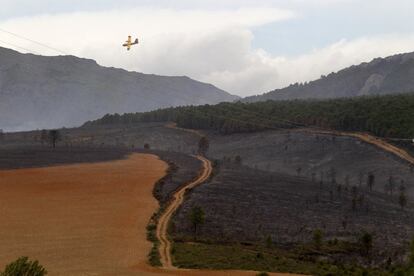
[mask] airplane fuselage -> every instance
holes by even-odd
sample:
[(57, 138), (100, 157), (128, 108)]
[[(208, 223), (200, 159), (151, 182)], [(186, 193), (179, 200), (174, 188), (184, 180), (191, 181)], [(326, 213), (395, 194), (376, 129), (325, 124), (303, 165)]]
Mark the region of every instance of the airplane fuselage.
[(139, 43), (138, 39), (135, 39), (134, 43), (133, 41), (132, 43), (131, 36), (128, 36), (128, 40), (121, 46), (127, 47), (127, 50), (130, 50), (131, 46), (134, 45), (138, 44)]

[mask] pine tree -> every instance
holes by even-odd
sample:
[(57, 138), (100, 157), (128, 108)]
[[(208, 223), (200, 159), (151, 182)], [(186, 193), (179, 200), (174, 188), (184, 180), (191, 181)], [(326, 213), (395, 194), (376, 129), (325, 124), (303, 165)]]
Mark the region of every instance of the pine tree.
[(190, 220), (192, 224), (194, 232), (194, 240), (197, 240), (197, 235), (199, 227), (204, 224), (205, 220), (205, 214), (202, 208), (197, 206), (196, 206), (192, 208), (190, 215)]

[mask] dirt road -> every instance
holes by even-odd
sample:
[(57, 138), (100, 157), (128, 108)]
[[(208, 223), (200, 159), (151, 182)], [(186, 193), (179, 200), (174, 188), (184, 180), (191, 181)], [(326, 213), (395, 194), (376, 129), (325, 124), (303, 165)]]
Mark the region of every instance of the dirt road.
[(296, 131), (308, 132), (313, 133), (328, 134), (338, 136), (344, 136), (356, 138), (362, 141), (373, 145), (381, 149), (391, 153), (408, 162), (411, 164), (414, 164), (414, 157), (404, 150), (398, 147), (393, 145), (378, 137), (376, 137), (367, 133), (351, 132), (338, 131), (330, 130), (308, 129), (299, 129)]
[[(203, 170), (198, 178), (194, 181), (184, 186), (174, 194), (172, 202), (170, 204), (161, 216), (158, 222), (156, 234), (158, 239), (160, 242), (159, 250), (163, 267), (160, 269), (147, 267), (145, 270), (150, 275), (166, 275), (189, 276), (203, 275), (218, 276), (252, 276), (257, 274), (257, 272), (253, 271), (228, 270), (224, 271), (179, 269), (173, 266), (171, 256), (171, 243), (168, 237), (168, 232), (167, 232), (170, 219), (174, 213), (183, 202), (185, 193), (188, 190), (202, 183), (208, 179), (212, 171), (212, 166), (209, 160), (201, 156), (197, 156), (203, 163)], [(165, 125), (165, 127), (180, 130), (194, 134), (199, 137), (203, 137), (205, 135), (199, 130), (188, 129), (177, 127), (176, 123), (170, 123)], [(294, 276), (297, 274), (273, 273), (269, 273), (269, 275), (276, 276)]]
[[(197, 156), (203, 163), (203, 170), (199, 177), (194, 181), (187, 184), (175, 193), (171, 202), (161, 216), (158, 222), (156, 234), (160, 242), (159, 251), (160, 249), (161, 262), (163, 266), (161, 269), (150, 267), (142, 268), (141, 273), (146, 272), (146, 275), (165, 275), (188, 276), (204, 275), (219, 276), (254, 276), (258, 272), (252, 271), (229, 270), (223, 271), (182, 269), (179, 269), (174, 267), (172, 263), (171, 254), (171, 243), (168, 237), (168, 233), (167, 233), (169, 221), (174, 213), (183, 202), (186, 191), (202, 183), (208, 179), (212, 171), (212, 166), (209, 160), (201, 156)], [(273, 273), (269, 273), (269, 275), (278, 276), (293, 276), (297, 274)]]
[(193, 129), (189, 129), (178, 127), (176, 123), (172, 122), (167, 124), (166, 123), (165, 127), (179, 130), (194, 134), (199, 137), (203, 137), (204, 136), (202, 132), (198, 130)]
[(365, 133), (353, 133), (352, 136), (358, 138), (363, 141), (377, 146), (378, 147), (384, 150), (394, 154), (404, 160), (412, 164), (414, 164), (414, 157), (404, 150), (387, 142), (384, 140)]
[(159, 249), (161, 258), (161, 262), (164, 268), (173, 268), (171, 256), (171, 243), (168, 237), (168, 233), (167, 232), (169, 223), (171, 218), (174, 213), (183, 202), (186, 191), (202, 183), (208, 179), (212, 171), (211, 162), (207, 159), (201, 156), (196, 157), (203, 162), (203, 169), (201, 174), (196, 180), (192, 182), (187, 184), (180, 189), (173, 195), (173, 199), (167, 207), (165, 211), (161, 216), (158, 222), (157, 229), (156, 233), (160, 243)]

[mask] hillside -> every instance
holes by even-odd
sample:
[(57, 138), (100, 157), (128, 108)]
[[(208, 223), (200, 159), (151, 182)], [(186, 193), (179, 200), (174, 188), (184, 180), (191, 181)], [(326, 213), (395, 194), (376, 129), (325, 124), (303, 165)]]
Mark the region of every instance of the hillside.
[(414, 91), (414, 51), (413, 53), (401, 54), (392, 56), (385, 58), (377, 58), (368, 63), (364, 63), (344, 69), (336, 73), (332, 73), (326, 76), (322, 76), (320, 79), (303, 84), (293, 84), (288, 87), (271, 91), (262, 95), (258, 95), (245, 98), (243, 101), (248, 102), (271, 100), (306, 99), (324, 99), (331, 98), (350, 97), (366, 95), (378, 95), (402, 93)]
[[(408, 244), (412, 236), (413, 218), (413, 166), (389, 152), (353, 137), (336, 135), (301, 128), (294, 129), (236, 133), (223, 135), (218, 131), (199, 131), (207, 136), (210, 146), (206, 156), (215, 164), (211, 180), (191, 190), (171, 222), (170, 236), (174, 241), (173, 257), (177, 266), (188, 268), (240, 269), (295, 272), (310, 275), (364, 275), (354, 271), (364, 267), (388, 270), (382, 266), (389, 258), (393, 266), (401, 264), (409, 249)], [(55, 150), (50, 149), (48, 144), (42, 143), (40, 131), (5, 134), (0, 144), (0, 153), (5, 156), (3, 164), (19, 164), (23, 166), (42, 165), (50, 162), (66, 164), (78, 159), (80, 150), (109, 151), (114, 150), (146, 152), (143, 148), (146, 143), (152, 152), (172, 164), (173, 172), (188, 177), (186, 181), (177, 181), (176, 175), (158, 183), (154, 190), (154, 194), (161, 204), (168, 201), (172, 193), (199, 173), (196, 162), (180, 154), (182, 162), (176, 163), (176, 152), (195, 154), (200, 137), (191, 131), (185, 131), (165, 122), (153, 123), (124, 122), (120, 119), (132, 119), (133, 114), (123, 116), (112, 116), (120, 121), (103, 124), (91, 123), (79, 128), (61, 130), (62, 139)], [(264, 103), (244, 104), (227, 104), (189, 108), (192, 112), (183, 113), (190, 123), (191, 114), (197, 114), (193, 123), (199, 122), (204, 109), (213, 127), (220, 122), (213, 119), (222, 117), (220, 110), (230, 110), (229, 117), (244, 109), (242, 120), (248, 122), (259, 109), (265, 112), (274, 104), (289, 103), (268, 101)], [(205, 222), (199, 229), (195, 241), (194, 228), (189, 219), (189, 214), (194, 206), (200, 206), (205, 212)], [(399, 102), (409, 102), (408, 95), (349, 99), (360, 102), (377, 100), (386, 103), (392, 108)], [(366, 231), (373, 236), (372, 259), (368, 259), (360, 253), (359, 238)], [(315, 248), (313, 242), (313, 233), (319, 229), (323, 234), (323, 247)], [(157, 119), (156, 115), (173, 110), (179, 114), (179, 108), (147, 113), (147, 120)], [(401, 206), (399, 202), (402, 192), (406, 199), (406, 206)], [(315, 103), (333, 105), (339, 100), (332, 100)], [(367, 275), (395, 275), (375, 271)], [(56, 161), (51, 153), (64, 153)], [(30, 149), (35, 150), (36, 158), (30, 158)], [(205, 130), (215, 130), (207, 125), (202, 125)], [(14, 157), (26, 162), (13, 162)], [(324, 266), (320, 266), (320, 259), (324, 259)], [(86, 154), (93, 160), (94, 154)], [(373, 101), (369, 107), (378, 105)], [(143, 119), (144, 113), (136, 116)], [(337, 268), (338, 262), (345, 265)], [(339, 273), (349, 269), (349, 273)], [(269, 123), (262, 119), (262, 124)], [(370, 184), (369, 179), (375, 180)]]
[[(413, 167), (394, 155), (353, 137), (339, 136), (296, 129), (284, 130), (274, 130), (226, 135), (209, 131), (202, 131), (208, 138), (210, 145), (207, 155), (215, 167), (211, 181), (191, 190), (186, 196), (182, 206), (173, 218), (170, 234), (175, 246), (173, 251), (175, 264), (185, 268), (247, 269), (304, 273), (308, 275), (363, 275), (359, 273), (339, 274), (334, 266), (338, 261), (353, 266), (380, 267), (390, 256), (393, 264), (401, 264), (401, 256), (407, 254), (413, 225)], [(74, 150), (81, 149), (136, 151), (143, 152), (144, 144), (149, 144), (153, 153), (161, 156), (163, 150), (173, 157), (176, 151), (187, 154), (196, 152), (199, 138), (194, 132), (184, 131), (164, 122), (99, 125), (90, 124), (81, 128), (61, 130), (62, 138), (58, 145), (57, 151), (67, 150), (74, 153), (62, 155), (63, 159), (76, 157)], [(27, 146), (38, 144), (38, 150), (46, 151), (49, 146), (40, 142), (41, 130), (30, 132), (5, 134), (0, 152), (10, 152), (10, 148), (19, 146), (26, 151), (12, 155), (7, 154), (5, 159), (27, 155)], [(188, 182), (173, 177), (156, 185), (154, 195), (163, 203), (181, 185)], [(360, 255), (358, 237), (367, 230), (374, 238), (371, 263), (367, 263), (365, 257)], [(189, 214), (194, 206), (199, 206), (205, 211), (205, 223), (199, 228), (195, 244), (193, 234), (194, 228), (189, 222)], [(196, 162), (190, 160), (177, 165), (178, 171), (189, 177), (198, 173)], [(314, 251), (312, 236), (316, 229), (322, 230), (325, 243), (321, 250)], [(398, 202), (401, 191), (405, 193), (407, 204), (403, 210)], [(376, 177), (371, 189), (368, 183), (370, 175)], [(261, 262), (256, 258), (257, 254), (267, 252)], [(204, 257), (200, 247), (213, 252)], [(227, 251), (216, 250), (218, 245), (226, 245)], [(318, 267), (319, 261), (322, 257), (326, 266)], [(269, 246), (266, 241), (269, 236), (273, 245)], [(331, 274), (321, 272), (326, 267)], [(372, 273), (371, 275), (394, 275), (388, 274)], [(235, 256), (235, 252), (245, 253)], [(335, 245), (335, 240), (342, 241)], [(238, 251), (232, 250), (237, 245)]]
[(26, 54), (0, 47), (0, 108), (1, 112), (0, 123), (0, 129), (9, 130), (23, 130), (39, 128), (67, 127), (79, 125), (85, 121), (98, 118), (108, 113), (118, 113), (146, 111), (169, 106), (211, 104), (233, 100), (237, 97), (217, 88), (212, 85), (196, 81), (184, 76), (174, 77), (151, 75), (100, 66), (93, 60), (83, 59), (72, 56), (59, 56), (49, 57)]
[(97, 125), (114, 124), (130, 124), (136, 122), (157, 122), (175, 121), (179, 127), (212, 130), (224, 134), (259, 131), (259, 130), (295, 128), (304, 126), (325, 128), (346, 131), (366, 131), (382, 137), (404, 138), (409, 139), (414, 137), (414, 93), (407, 94), (376, 96), (365, 96), (346, 99), (273, 101), (250, 103), (223, 103), (215, 105), (208, 105), (193, 107), (182, 107), (163, 109), (145, 113), (126, 114), (122, 116), (116, 115), (106, 115), (101, 119), (87, 124)]

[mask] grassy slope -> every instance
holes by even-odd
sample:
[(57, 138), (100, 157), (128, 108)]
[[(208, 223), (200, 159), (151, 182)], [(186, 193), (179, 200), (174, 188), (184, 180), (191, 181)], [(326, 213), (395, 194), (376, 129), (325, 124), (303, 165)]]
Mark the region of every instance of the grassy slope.
[(390, 272), (373, 269), (365, 269), (355, 264), (345, 266), (339, 262), (335, 264), (324, 262), (322, 258), (318, 259), (320, 253), (346, 252), (351, 254), (355, 254), (356, 247), (351, 244), (342, 243), (332, 244), (326, 244), (316, 251), (315, 246), (309, 245), (291, 250), (276, 249), (257, 246), (233, 245), (204, 244), (198, 243), (174, 243), (174, 250), (175, 265), (179, 267), (186, 268), (221, 269), (236, 269), (277, 272), (300, 273), (312, 275), (361, 275), (365, 272), (369, 275), (392, 275)]

